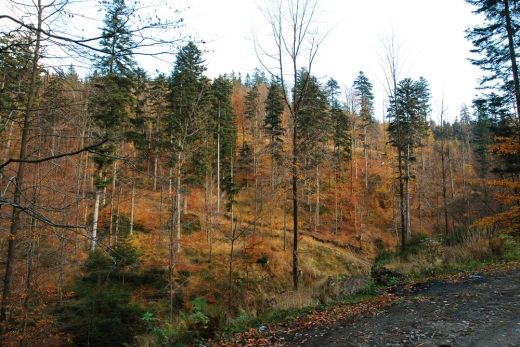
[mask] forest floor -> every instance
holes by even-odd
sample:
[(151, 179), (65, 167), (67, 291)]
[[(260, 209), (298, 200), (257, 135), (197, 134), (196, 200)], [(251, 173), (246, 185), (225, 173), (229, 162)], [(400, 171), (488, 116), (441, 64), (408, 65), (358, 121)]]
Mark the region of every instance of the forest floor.
[(215, 343), (214, 346), (284, 346), (288, 347), (391, 346), (437, 347), (457, 346), (488, 347), (505, 346), (520, 346), (520, 266), (510, 264), (507, 270), (493, 265), (486, 271), (469, 274), (461, 274), (419, 283), (394, 286), (378, 297), (355, 304), (343, 304), (325, 309), (312, 311), (305, 317), (295, 319), (287, 323), (266, 326), (235, 336), (226, 342)]

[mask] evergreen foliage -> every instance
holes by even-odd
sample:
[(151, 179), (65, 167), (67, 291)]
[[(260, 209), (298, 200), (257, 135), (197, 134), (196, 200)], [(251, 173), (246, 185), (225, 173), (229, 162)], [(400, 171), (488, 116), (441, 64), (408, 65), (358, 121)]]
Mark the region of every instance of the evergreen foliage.
[(281, 155), (282, 145), (281, 147), (282, 135), (286, 132), (282, 124), (282, 118), (285, 108), (285, 104), (283, 98), (281, 85), (275, 78), (269, 83), (268, 93), (265, 106), (264, 129), (269, 135), (270, 140), (269, 145), (270, 151), (274, 159), (279, 159)]
[(302, 158), (307, 156), (313, 166), (322, 160), (325, 148), (324, 146), (328, 140), (331, 126), (331, 121), (327, 96), (322, 87), (315, 76), (309, 75), (307, 71), (301, 70), (298, 76), (296, 91), (296, 97), (302, 100), (296, 123), (299, 144), (298, 150)]
[(237, 169), (233, 167), (236, 156), (236, 137), (237, 137), (235, 113), (232, 105), (231, 98), (233, 87), (233, 81), (226, 75), (218, 77), (214, 80), (211, 87), (212, 95), (212, 107), (211, 111), (213, 120), (217, 126), (215, 138), (220, 131), (220, 140), (221, 176), (221, 186), (223, 191), (226, 192), (228, 200), (226, 206), (228, 210), (236, 202), (235, 199), (240, 190), (240, 186), (236, 180), (236, 174), (232, 171)]
[(372, 83), (368, 79), (364, 74), (363, 71), (360, 71), (359, 75), (354, 81), (353, 86), (355, 91), (355, 95), (357, 99), (359, 111), (358, 112), (359, 116), (365, 124), (369, 124), (374, 122), (374, 96), (372, 91), (373, 87)]
[(207, 114), (210, 107), (211, 97), (211, 87), (209, 79), (203, 74), (206, 70), (200, 49), (191, 41), (180, 50), (171, 76), (169, 80), (167, 99), (169, 112), (164, 121), (166, 124), (163, 144), (169, 152), (170, 166), (180, 165), (182, 169), (181, 175), (183, 180), (198, 181), (193, 175), (205, 169), (199, 165), (206, 165), (199, 155), (198, 150), (194, 147), (201, 143), (205, 128), (209, 126)]
[(504, 103), (511, 105), (516, 105), (518, 118), (520, 119), (520, 86), (517, 62), (517, 38), (520, 28), (520, 9), (518, 1), (514, 0), (465, 0), (470, 4), (478, 8), (473, 13), (485, 15), (485, 21), (482, 26), (476, 26), (475, 28), (466, 30), (467, 39), (471, 41), (475, 47), (472, 52), (477, 53), (478, 57), (469, 60), (488, 74), (481, 79), (481, 86), (501, 93)]
[(430, 93), (427, 81), (422, 77), (417, 81), (407, 78), (399, 82), (396, 91), (396, 95), (391, 98), (388, 111), (389, 124), (388, 129), (391, 144), (395, 147), (409, 158), (413, 158), (414, 150), (421, 145), (421, 139), (426, 135), (428, 128), (428, 121), (427, 117), (430, 111)]

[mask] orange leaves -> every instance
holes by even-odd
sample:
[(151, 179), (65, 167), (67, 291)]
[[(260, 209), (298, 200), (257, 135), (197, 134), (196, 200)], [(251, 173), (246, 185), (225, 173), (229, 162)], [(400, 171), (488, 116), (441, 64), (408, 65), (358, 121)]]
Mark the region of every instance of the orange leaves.
[[(520, 201), (520, 183), (517, 176), (513, 174), (509, 179), (501, 179), (491, 180), (485, 183), (489, 187), (494, 187), (498, 189), (493, 194), (493, 198), (503, 206), (510, 209), (492, 216), (488, 216), (477, 221), (474, 225), (482, 227), (498, 226), (500, 232), (507, 233), (520, 230), (520, 206), (517, 205)], [(514, 156), (520, 154), (520, 134), (517, 129), (513, 135), (508, 137), (502, 136), (494, 136), (496, 143), (488, 147), (498, 156)]]
[(307, 335), (305, 332), (315, 326), (328, 327), (334, 326), (339, 321), (360, 315), (376, 315), (382, 308), (390, 305), (398, 298), (388, 293), (372, 299), (354, 304), (342, 304), (322, 310), (316, 309), (304, 316), (294, 318), (290, 323), (285, 322), (263, 326), (257, 329), (251, 329), (244, 333), (233, 335), (229, 340), (216, 342), (210, 345), (216, 347), (255, 346), (262, 346), (271, 347), (286, 346), (286, 338), (293, 335), (300, 334), (305, 338), (299, 343), (303, 344)]
[(496, 142), (495, 144), (489, 146), (490, 150), (501, 156), (507, 155), (511, 155), (516, 154), (520, 152), (520, 144), (518, 141), (518, 133), (515, 137), (511, 137), (495, 136), (494, 138)]

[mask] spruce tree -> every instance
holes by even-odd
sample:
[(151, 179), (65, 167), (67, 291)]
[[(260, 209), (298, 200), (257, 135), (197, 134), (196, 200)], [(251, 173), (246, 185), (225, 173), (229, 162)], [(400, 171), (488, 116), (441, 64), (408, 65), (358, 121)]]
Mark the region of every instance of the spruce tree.
[[(313, 194), (315, 198), (315, 215), (314, 230), (320, 224), (319, 220), (320, 200), (320, 172), (319, 167), (325, 157), (327, 150), (327, 143), (330, 136), (331, 126), (331, 121), (327, 96), (325, 90), (315, 77), (310, 75), (305, 69), (301, 69), (298, 78), (296, 88), (296, 96), (301, 99), (301, 106), (298, 119), (295, 126), (298, 134), (297, 138), (299, 143), (298, 155), (302, 164), (302, 168), (315, 173), (314, 182), (310, 180), (307, 182), (308, 188), (309, 214), (309, 226), (312, 230), (312, 204), (309, 203)], [(305, 95), (302, 94), (305, 89)]]
[(505, 97), (504, 101), (516, 105), (517, 117), (520, 121), (520, 84), (518, 72), (517, 55), (518, 35), (520, 28), (520, 6), (518, 0), (465, 0), (470, 4), (478, 8), (473, 13), (485, 15), (485, 21), (482, 25), (466, 31), (467, 37), (475, 47), (472, 52), (480, 54), (478, 58), (470, 59), (472, 63), (489, 73), (481, 79), (481, 86), (501, 91)]
[(235, 113), (232, 105), (231, 98), (233, 87), (233, 81), (226, 75), (218, 77), (214, 80), (211, 87), (212, 99), (212, 107), (211, 111), (216, 129), (215, 135), (218, 139), (219, 146), (217, 149), (220, 163), (216, 164), (220, 167), (220, 188), (226, 193), (227, 197), (226, 209), (229, 211), (236, 202), (235, 198), (238, 194), (240, 187), (236, 180), (236, 174), (233, 173), (233, 167), (236, 155), (236, 137), (237, 137)]
[(181, 223), (181, 195), (186, 194), (187, 182), (195, 180), (200, 182), (200, 175), (199, 168), (193, 166), (194, 160), (197, 156), (198, 144), (202, 131), (207, 122), (206, 116), (209, 105), (210, 88), (209, 79), (204, 76), (205, 68), (202, 53), (194, 43), (190, 42), (179, 51), (169, 83), (169, 89), (167, 97), (169, 112), (165, 120), (166, 124), (165, 131), (165, 148), (169, 153), (169, 163), (171, 170), (171, 184), (175, 184), (175, 200), (172, 213), (172, 225), (176, 231), (176, 252), (180, 251)]
[[(250, 130), (251, 134), (250, 143), (245, 137), (245, 133), (243, 140), (242, 147), (240, 151), (240, 158), (239, 162), (241, 171), (245, 171), (245, 177), (244, 182), (247, 187), (249, 184), (249, 175), (252, 168), (253, 170), (253, 175), (256, 175), (256, 156), (258, 150), (257, 146), (259, 141), (260, 132), (259, 121), (258, 121), (261, 110), (259, 85), (255, 83), (248, 91), (245, 97), (244, 128), (244, 133), (246, 128)], [(256, 182), (256, 176), (253, 178)]]
[(427, 117), (430, 111), (430, 93), (427, 81), (422, 76), (419, 80), (414, 81), (410, 78), (406, 78), (398, 83), (395, 95), (391, 97), (390, 104), (388, 111), (389, 124), (388, 129), (390, 142), (396, 149), (398, 153), (398, 157), (397, 170), (399, 170), (399, 176), (405, 178), (399, 182), (399, 192), (401, 208), (404, 213), (404, 219), (402, 222), (401, 244), (403, 256), (406, 250), (406, 243), (410, 235), (410, 207), (409, 199), (410, 191), (409, 187), (412, 176), (411, 171), (411, 164), (415, 159), (415, 152), (417, 148), (421, 146), (422, 138), (427, 134), (428, 128), (428, 122)]
[(127, 7), (123, 0), (115, 0), (106, 3), (106, 11), (100, 44), (102, 53), (97, 55), (95, 65), (96, 70), (91, 82), (96, 89), (94, 94), (91, 98), (92, 117), (99, 127), (99, 135), (111, 141), (98, 150), (93, 159), (96, 165), (95, 196), (93, 218), (91, 251), (95, 250), (98, 240), (97, 229), (101, 192), (109, 183), (110, 179), (107, 175), (106, 169), (114, 160), (114, 156), (120, 143), (125, 140), (124, 134), (132, 129), (130, 118), (135, 109), (134, 82), (136, 64), (132, 58), (132, 49), (135, 45), (132, 39), (132, 34), (128, 28), (127, 23), (132, 14), (131, 8)]
[(282, 125), (282, 118), (285, 108), (281, 85), (277, 79), (273, 78), (269, 85), (267, 98), (265, 104), (264, 130), (268, 134), (269, 138), (268, 150), (271, 156), (271, 186), (274, 186), (274, 181), (275, 163), (279, 161), (282, 157), (282, 150), (283, 152), (282, 143), (283, 142), (282, 135), (286, 132)]
[(365, 188), (368, 188), (368, 151), (369, 145), (367, 141), (367, 135), (368, 127), (375, 122), (373, 112), (374, 114), (374, 108), (373, 103), (374, 97), (372, 91), (373, 86), (363, 72), (364, 71), (360, 71), (359, 75), (355, 80), (353, 84), (357, 104), (359, 117), (361, 120), (361, 124), (363, 141), (363, 145), (365, 169), (364, 171), (365, 175)]
[[(296, 89), (296, 94), (297, 98), (301, 98), (301, 104), (300, 113), (296, 123), (299, 143), (299, 152), (301, 158), (308, 157), (311, 161), (313, 166), (323, 158), (325, 148), (324, 145), (327, 141), (331, 123), (327, 97), (325, 92), (315, 76), (309, 75), (307, 71), (301, 70), (298, 77)], [(305, 91), (305, 95), (301, 94)]]

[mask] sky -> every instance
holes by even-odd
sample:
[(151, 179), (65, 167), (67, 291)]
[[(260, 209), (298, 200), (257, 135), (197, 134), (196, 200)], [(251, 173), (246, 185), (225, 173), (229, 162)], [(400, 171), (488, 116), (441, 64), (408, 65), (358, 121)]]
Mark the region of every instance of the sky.
[[(409, 77), (416, 79), (422, 76), (429, 82), (432, 93), (432, 119), (437, 121), (442, 104), (449, 118), (453, 120), (458, 115), (462, 104), (470, 105), (477, 92), (478, 79), (483, 73), (468, 61), (472, 44), (465, 39), (465, 30), (482, 23), (482, 18), (472, 13), (473, 8), (463, 0), (375, 0), (368, 1), (350, 0), (318, 0), (319, 11), (317, 19), (324, 32), (330, 30), (318, 54), (313, 73), (323, 82), (333, 77), (343, 87), (351, 87), (360, 70), (364, 72), (374, 86), (376, 118), (382, 119), (384, 110), (383, 103), (386, 95), (383, 84), (384, 74), (379, 62), (382, 51), (381, 38), (387, 37), (389, 33), (395, 32), (404, 50), (404, 66), (402, 78)], [(251, 39), (254, 32), (265, 32), (267, 28), (260, 8), (264, 0), (181, 0), (182, 5), (190, 8), (185, 12), (186, 24), (208, 42), (207, 48), (211, 51), (204, 55), (207, 65), (207, 75), (211, 78), (233, 71), (246, 74), (261, 66), (254, 53)]]
[[(403, 49), (403, 73), (400, 78), (410, 77), (416, 79), (422, 76), (429, 82), (432, 95), (432, 119), (438, 122), (442, 104), (448, 119), (453, 120), (459, 113), (462, 104), (470, 105), (477, 93), (478, 79), (483, 72), (468, 61), (472, 44), (465, 39), (465, 30), (482, 23), (483, 18), (472, 13), (473, 8), (463, 0), (318, 0), (318, 11), (316, 18), (320, 32), (328, 34), (318, 52), (312, 73), (323, 83), (333, 77), (343, 89), (351, 87), (359, 72), (363, 71), (373, 85), (375, 109), (375, 115), (379, 120), (383, 120), (386, 95), (384, 87), (384, 73), (380, 63), (383, 50), (381, 40), (394, 31)], [(162, 17), (176, 16), (172, 9), (183, 9), (180, 13), (184, 20), (185, 28), (170, 35), (194, 35), (207, 42), (202, 48), (207, 69), (206, 74), (210, 79), (233, 71), (245, 75), (261, 65), (254, 53), (253, 33), (266, 34), (269, 28), (261, 11), (265, 0), (147, 0), (139, 2), (150, 9), (152, 3), (161, 4), (156, 13)], [(97, 0), (72, 1), (76, 16), (70, 22), (81, 35), (96, 36), (101, 32), (103, 14)], [(174, 58), (170, 56), (168, 63), (153, 59), (138, 59), (140, 66), (153, 75), (157, 69), (167, 74), (171, 73)], [(82, 63), (86, 75), (91, 67), (88, 61)], [(4, 12), (7, 2), (1, 1), (0, 12)]]

